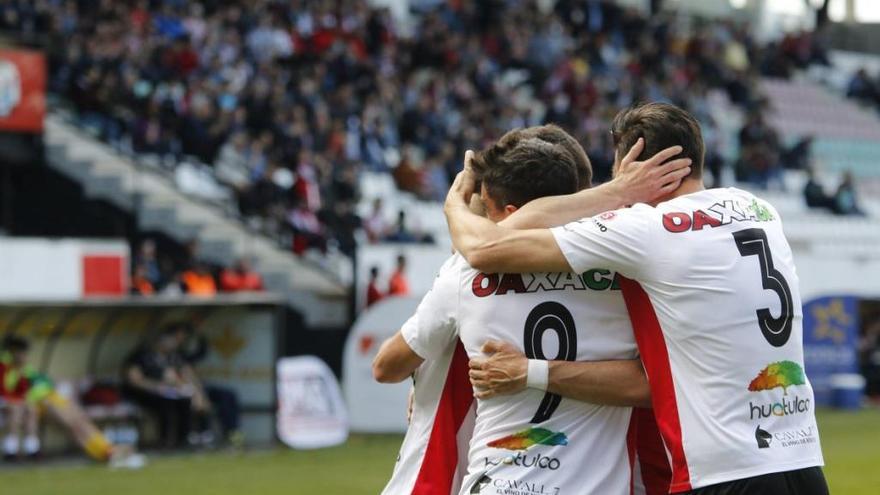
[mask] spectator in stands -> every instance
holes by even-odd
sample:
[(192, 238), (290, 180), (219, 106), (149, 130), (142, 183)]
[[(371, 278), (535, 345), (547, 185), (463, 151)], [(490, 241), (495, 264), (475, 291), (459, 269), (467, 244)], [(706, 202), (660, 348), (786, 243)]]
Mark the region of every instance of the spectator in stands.
[(214, 296), (217, 292), (217, 287), (214, 277), (208, 267), (204, 262), (197, 260), (191, 269), (187, 270), (181, 274), (181, 281), (186, 294), (198, 296)]
[[(193, 381), (193, 386), (200, 390), (203, 396), (207, 396), (220, 424), (223, 439), (233, 446), (238, 447), (243, 446), (244, 436), (240, 429), (240, 407), (238, 396), (234, 390), (229, 387), (211, 383), (201, 384), (195, 371), (195, 366), (207, 356), (209, 348), (207, 337), (194, 325), (188, 322), (178, 322), (170, 325), (178, 340), (177, 347), (179, 355), (192, 371)], [(210, 433), (204, 433), (198, 438), (204, 443), (210, 443), (211, 437)]]
[[(400, 188), (424, 198), (436, 197), (460, 166), (458, 159), (467, 148), (478, 148), (512, 128), (555, 120), (585, 139), (599, 180), (608, 179), (613, 158), (605, 130), (616, 109), (640, 100), (668, 100), (700, 115), (708, 92), (718, 90), (747, 112), (761, 107), (753, 66), (765, 74), (787, 77), (794, 68), (826, 60), (822, 33), (796, 32), (773, 44), (761, 46), (746, 30), (724, 21), (680, 23), (673, 16), (646, 16), (614, 2), (418, 2), (410, 36), (401, 36), (389, 11), (364, 0), (309, 2), (191, 0), (176, 7), (166, 2), (46, 2), (44, 23), (30, 22), (30, 2), (13, 2), (6, 7), (4, 30), (29, 36), (37, 32), (61, 43), (49, 44), (50, 88), (71, 105), (76, 116), (101, 137), (138, 152), (158, 154), (172, 163), (186, 153), (215, 166), (218, 179), (237, 190), (241, 213), (249, 219), (269, 216), (268, 228), (285, 234), (277, 206), (260, 194), (250, 194), (256, 184), (276, 183), (276, 171), (295, 173), (291, 194), (305, 202), (292, 225), (301, 231), (293, 251), (303, 253), (313, 239), (335, 239), (347, 246), (352, 222), (338, 220), (342, 214), (320, 200), (349, 203), (340, 211), (351, 212), (358, 194), (338, 194), (338, 173), (350, 167), (355, 178), (363, 169), (392, 172)], [(764, 142), (745, 147), (744, 174), (761, 184), (772, 178), (774, 150)]]
[(312, 153), (305, 149), (302, 149), (297, 153), (295, 170), (296, 178), (293, 185), (293, 190), (297, 199), (302, 201), (302, 207), (307, 209), (312, 212), (316, 212), (320, 210), (322, 206), (321, 191), (320, 187), (321, 183), (318, 165), (326, 165), (325, 161), (316, 158)]
[(377, 265), (370, 268), (370, 277), (367, 284), (366, 303), (366, 308), (374, 304), (384, 298), (384, 295), (378, 286), (379, 269)]
[(700, 121), (705, 145), (705, 158), (704, 160), (705, 168), (710, 171), (712, 180), (711, 187), (715, 188), (722, 187), (722, 176), (725, 165), (725, 160), (721, 154), (722, 144), (720, 136), (720, 132), (711, 116), (706, 116)]
[(396, 267), (389, 280), (388, 296), (405, 296), (410, 294), (409, 285), (406, 276), (406, 265), (407, 265), (405, 256), (401, 254), (397, 256)]
[(860, 68), (851, 78), (847, 86), (847, 97), (856, 99), (873, 104), (877, 103), (880, 96), (876, 83), (868, 74), (866, 68)]
[(800, 170), (807, 170), (812, 160), (812, 152), (813, 136), (805, 136), (797, 141), (794, 145), (782, 152), (781, 161), (785, 169)]
[(864, 212), (860, 208), (851, 172), (847, 170), (844, 174), (841, 182), (834, 196), (832, 210), (839, 215), (864, 215)]
[(264, 290), (263, 281), (259, 273), (253, 270), (251, 263), (248, 258), (240, 258), (232, 268), (226, 268), (221, 272), (220, 279), (220, 286), (222, 291), (227, 292), (256, 291), (260, 291)]
[(440, 202), (444, 200), (450, 184), (448, 178), (447, 172), (442, 163), (438, 160), (429, 160), (426, 164), (426, 196), (433, 201)]
[(135, 295), (149, 296), (155, 294), (155, 287), (148, 277), (148, 269), (143, 263), (137, 263), (134, 268), (131, 283), (131, 293)]
[(407, 215), (404, 210), (400, 210), (394, 228), (388, 234), (385, 239), (387, 242), (406, 243), (434, 243), (434, 238), (429, 234), (424, 234), (416, 230), (410, 228), (408, 224)]
[(814, 63), (824, 65), (829, 65), (824, 38), (819, 31), (815, 33), (810, 31), (802, 30), (800, 31), (790, 32), (785, 35), (780, 45), (783, 54), (790, 59), (797, 68), (803, 69)]
[(169, 282), (161, 290), (159, 294), (166, 297), (179, 297), (185, 295), (185, 287), (182, 278), (182, 274), (175, 271), (169, 268), (168, 270), (169, 276)]
[(356, 250), (358, 234), (363, 227), (363, 221), (355, 212), (353, 202), (346, 201), (332, 202), (332, 208), (322, 211), (323, 220), (332, 236), (335, 246), (338, 247), (339, 251), (348, 256), (354, 256)]
[(808, 169), (808, 179), (804, 189), (804, 195), (807, 206), (813, 208), (823, 208), (832, 209), (834, 201), (825, 191), (821, 184), (819, 184), (815, 177), (815, 173), (812, 169)]
[(219, 155), (215, 163), (216, 176), (220, 182), (230, 187), (239, 195), (247, 191), (251, 183), (252, 172), (249, 166), (248, 156), (250, 149), (247, 134), (243, 131), (237, 131), (231, 135), (224, 145), (220, 148)]
[(293, 234), (293, 239), (292, 248), (295, 254), (302, 254), (309, 249), (316, 249), (322, 251), (326, 251), (326, 238), (324, 228), (314, 211), (309, 208), (306, 200), (302, 198), (297, 198), (295, 202), (295, 206), (288, 212), (287, 217), (288, 222)]
[(407, 216), (405, 210), (400, 210), (397, 217), (397, 221), (393, 230), (386, 236), (385, 240), (389, 242), (408, 243), (412, 243), (417, 242), (418, 239), (414, 233), (410, 231), (407, 225)]
[(371, 213), (364, 222), (364, 228), (369, 242), (374, 243), (384, 239), (389, 233), (389, 226), (385, 217), (384, 206), (384, 202), (381, 197), (377, 197), (373, 201)]
[(279, 157), (275, 155), (269, 155), (259, 169), (255, 171), (250, 184), (247, 189), (239, 193), (240, 212), (252, 219), (266, 219), (271, 217), (272, 213), (284, 200), (294, 183), (294, 176), (292, 172), (280, 165)]
[(784, 190), (784, 184), (782, 180), (783, 170), (779, 159), (780, 151), (780, 145), (778, 135), (774, 129), (767, 125), (761, 112), (757, 111), (750, 113), (744, 126), (739, 133), (739, 140), (741, 155), (738, 170), (740, 178), (762, 188), (767, 188), (774, 183), (779, 189)]
[(151, 239), (144, 239), (139, 246), (138, 252), (135, 258), (135, 266), (143, 269), (143, 278), (154, 288), (159, 286), (162, 280), (162, 274), (159, 263), (155, 241)]
[[(208, 423), (210, 404), (201, 388), (195, 374), (178, 352), (179, 340), (176, 329), (170, 327), (165, 329), (148, 344), (140, 346), (125, 360), (123, 376), (123, 394), (157, 416), (159, 423), (160, 444), (165, 447), (180, 447), (189, 443), (197, 445), (212, 440)], [(192, 430), (194, 419), (197, 423)]]

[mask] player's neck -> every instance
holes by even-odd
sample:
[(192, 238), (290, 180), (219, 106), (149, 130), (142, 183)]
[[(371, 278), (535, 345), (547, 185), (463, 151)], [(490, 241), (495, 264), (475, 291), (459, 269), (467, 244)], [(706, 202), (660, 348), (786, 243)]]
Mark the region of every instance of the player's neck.
[(702, 178), (688, 178), (683, 181), (678, 189), (666, 196), (660, 198), (651, 204), (655, 206), (660, 203), (682, 196), (705, 190), (705, 187), (702, 181)]

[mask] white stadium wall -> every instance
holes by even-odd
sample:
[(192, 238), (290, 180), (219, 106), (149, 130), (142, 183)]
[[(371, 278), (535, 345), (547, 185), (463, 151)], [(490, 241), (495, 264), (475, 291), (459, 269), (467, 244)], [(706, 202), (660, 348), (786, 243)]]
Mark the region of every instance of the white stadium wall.
[(89, 296), (110, 296), (127, 294), (130, 253), (128, 244), (121, 240), (102, 240), (23, 238), (0, 237), (0, 301), (25, 301), (74, 300)]
[(832, 256), (828, 254), (815, 254), (795, 251), (794, 255), (800, 281), (801, 294), (804, 302), (817, 297), (842, 294), (856, 296), (864, 298), (880, 298), (880, 258), (862, 259)]

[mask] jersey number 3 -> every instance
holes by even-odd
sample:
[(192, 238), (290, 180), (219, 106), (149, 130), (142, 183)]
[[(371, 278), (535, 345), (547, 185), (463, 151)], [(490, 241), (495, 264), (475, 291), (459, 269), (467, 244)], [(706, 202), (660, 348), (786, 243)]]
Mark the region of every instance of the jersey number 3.
[(780, 347), (786, 344), (790, 337), (792, 329), (793, 309), (793, 302), (790, 287), (782, 274), (774, 267), (772, 255), (765, 231), (759, 228), (751, 228), (732, 233), (741, 256), (758, 256), (763, 289), (773, 291), (778, 295), (781, 305), (780, 317), (774, 317), (768, 308), (761, 308), (756, 311), (760, 328), (764, 337), (772, 346)]
[[(526, 320), (524, 328), (524, 347), (526, 356), (530, 359), (575, 361), (577, 346), (577, 337), (574, 319), (569, 310), (561, 304), (556, 302), (544, 302), (535, 307), (529, 314)], [(561, 396), (547, 392), (544, 396), (533, 418), (530, 423), (540, 423), (549, 419), (561, 403)], [(559, 343), (557, 356), (548, 358), (544, 353), (542, 339), (545, 332), (553, 329), (557, 335)]]

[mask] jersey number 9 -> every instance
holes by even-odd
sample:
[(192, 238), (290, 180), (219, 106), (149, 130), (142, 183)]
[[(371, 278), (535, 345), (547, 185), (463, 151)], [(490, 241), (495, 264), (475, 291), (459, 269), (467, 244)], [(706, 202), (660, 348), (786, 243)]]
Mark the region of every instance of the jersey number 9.
[[(544, 302), (535, 307), (529, 314), (526, 320), (524, 328), (524, 347), (526, 356), (530, 359), (575, 361), (577, 346), (577, 336), (574, 318), (568, 309), (560, 303), (554, 302)], [(540, 423), (549, 419), (558, 407), (561, 401), (561, 396), (548, 392), (544, 396), (534, 416), (530, 423)], [(557, 355), (553, 357), (547, 357), (544, 352), (542, 340), (545, 332), (552, 330), (557, 334), (559, 343)]]

